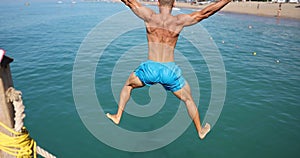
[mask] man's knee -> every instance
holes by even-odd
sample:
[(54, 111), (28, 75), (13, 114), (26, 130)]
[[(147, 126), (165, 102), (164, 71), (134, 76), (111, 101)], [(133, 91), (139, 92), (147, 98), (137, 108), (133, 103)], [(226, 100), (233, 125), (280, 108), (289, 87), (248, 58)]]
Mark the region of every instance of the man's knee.
[(180, 95), (177, 95), (178, 98), (184, 102), (188, 102), (193, 101), (192, 97), (189, 95), (185, 93), (181, 93)]
[(193, 102), (193, 100), (191, 96), (185, 96), (183, 101), (187, 103), (192, 102)]

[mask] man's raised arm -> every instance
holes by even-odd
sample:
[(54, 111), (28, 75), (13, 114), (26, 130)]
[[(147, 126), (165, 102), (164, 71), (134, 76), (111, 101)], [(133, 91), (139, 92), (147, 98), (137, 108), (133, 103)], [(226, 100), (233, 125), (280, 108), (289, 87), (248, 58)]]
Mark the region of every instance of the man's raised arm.
[(210, 5), (199, 11), (194, 12), (190, 14), (183, 14), (178, 16), (179, 21), (185, 26), (187, 26), (195, 24), (201, 21), (202, 20), (207, 18), (217, 12), (230, 2), (232, 0), (221, 0), (217, 2)]
[(146, 22), (148, 22), (148, 19), (149, 21), (151, 17), (154, 13), (154, 11), (153, 11), (149, 8), (143, 6), (138, 2), (135, 0), (121, 0), (124, 4), (128, 6), (135, 14)]

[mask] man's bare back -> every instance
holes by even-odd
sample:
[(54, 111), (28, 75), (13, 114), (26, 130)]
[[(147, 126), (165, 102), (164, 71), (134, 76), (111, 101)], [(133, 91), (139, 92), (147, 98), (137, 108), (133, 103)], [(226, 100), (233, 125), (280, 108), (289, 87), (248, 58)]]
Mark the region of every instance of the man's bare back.
[(162, 62), (170, 62), (174, 61), (174, 51), (178, 38), (179, 34), (183, 27), (177, 24), (176, 21), (176, 17), (169, 14), (164, 15), (162, 14), (154, 14), (152, 19), (148, 21), (150, 22), (146, 22), (146, 26), (148, 42), (148, 59), (155, 61)]
[[(174, 51), (176, 43), (178, 39), (179, 34), (182, 29), (183, 28), (176, 24), (176, 17), (169, 15), (165, 17), (162, 17), (162, 14), (156, 14), (153, 19), (146, 23), (147, 34), (148, 42), (148, 59), (151, 60), (161, 62), (170, 62), (174, 61)], [(166, 20), (163, 19), (166, 18)]]
[(152, 10), (148, 8), (143, 6), (134, 0), (122, 0), (126, 5), (130, 7), (135, 14), (145, 21), (146, 28), (147, 32), (148, 44), (148, 59), (159, 62), (170, 62), (174, 61), (174, 50), (180, 33), (182, 29), (186, 26), (192, 25), (197, 23), (206, 18), (218, 11), (225, 5), (231, 1), (229, 0), (222, 0), (217, 3), (211, 5), (200, 11), (189, 14), (181, 14), (174, 16), (171, 14), (173, 5), (174, 4), (168, 5), (175, 2), (171, 0), (165, 0), (169, 2), (161, 1), (158, 2), (159, 9), (159, 13), (156, 13)]
[(216, 3), (212, 4), (200, 11), (194, 12), (190, 14), (181, 14), (174, 16), (171, 14), (174, 4), (174, 0), (159, 0), (158, 4), (159, 8), (159, 13), (156, 13), (149, 8), (143, 6), (135, 0), (123, 0), (121, 1), (130, 7), (133, 12), (145, 22), (147, 32), (148, 44), (148, 57), (149, 61), (143, 63), (132, 73), (131, 73), (124, 86), (120, 94), (120, 99), (118, 105), (118, 112), (114, 115), (107, 113), (107, 117), (117, 124), (119, 124), (122, 115), (125, 107), (130, 97), (131, 91), (136, 88), (144, 87), (146, 85), (150, 85), (158, 83), (162, 84), (166, 90), (172, 91), (174, 95), (184, 102), (188, 110), (189, 115), (193, 121), (196, 129), (200, 138), (203, 139), (210, 130), (210, 126), (208, 122), (203, 126), (201, 125), (199, 113), (196, 105), (191, 94), (190, 87), (187, 81), (182, 76), (180, 68), (174, 63), (174, 51), (179, 34), (184, 27), (195, 24), (215, 13), (231, 1), (232, 0), (222, 0)]

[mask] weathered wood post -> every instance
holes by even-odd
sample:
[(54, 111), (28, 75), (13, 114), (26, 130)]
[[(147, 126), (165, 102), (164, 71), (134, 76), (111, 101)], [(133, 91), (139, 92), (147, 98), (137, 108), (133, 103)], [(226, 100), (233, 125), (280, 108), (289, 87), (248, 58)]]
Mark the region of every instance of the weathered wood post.
[[(11, 73), (9, 64), (13, 61), (13, 59), (6, 56), (4, 56), (1, 62), (0, 67), (0, 121), (3, 123), (7, 126), (13, 128), (14, 126), (14, 112), (13, 105), (10, 103), (8, 103), (5, 94), (6, 90), (10, 87), (13, 87), (13, 83)], [(14, 158), (14, 156), (8, 154), (0, 150), (0, 158)], [(2, 132), (6, 134), (10, 134), (8, 132), (1, 127), (0, 128), (0, 132)]]

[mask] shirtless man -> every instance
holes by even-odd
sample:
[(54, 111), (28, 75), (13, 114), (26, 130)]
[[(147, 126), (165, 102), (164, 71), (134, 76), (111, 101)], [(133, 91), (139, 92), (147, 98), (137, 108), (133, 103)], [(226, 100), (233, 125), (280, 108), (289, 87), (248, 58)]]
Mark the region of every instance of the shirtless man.
[(183, 27), (192, 25), (197, 23), (204, 19), (205, 19), (212, 15), (218, 11), (232, 0), (221, 0), (208, 6), (202, 10), (194, 12), (190, 14), (181, 14), (174, 16), (170, 14), (174, 5), (174, 0), (158, 0), (159, 13), (156, 13), (149, 8), (143, 6), (135, 0), (122, 0), (135, 14), (145, 22), (147, 32), (148, 46), (148, 61), (144, 62), (133, 72), (130, 75), (121, 91), (117, 114), (112, 115), (108, 113), (106, 114), (115, 124), (119, 124), (124, 108), (130, 97), (131, 91), (135, 88), (139, 88), (147, 85), (149, 86), (158, 83), (162, 85), (165, 89), (170, 91), (177, 97), (184, 102), (187, 108), (189, 115), (193, 121), (196, 129), (200, 138), (203, 139), (210, 130), (210, 125), (207, 123), (204, 127), (201, 126), (199, 113), (196, 105), (192, 97), (189, 84), (183, 77), (180, 69), (174, 62), (174, 49), (180, 33)]

